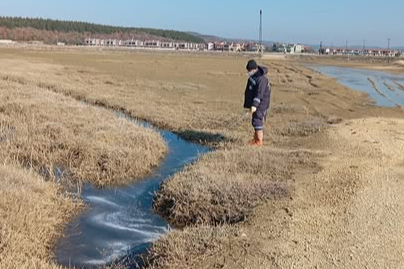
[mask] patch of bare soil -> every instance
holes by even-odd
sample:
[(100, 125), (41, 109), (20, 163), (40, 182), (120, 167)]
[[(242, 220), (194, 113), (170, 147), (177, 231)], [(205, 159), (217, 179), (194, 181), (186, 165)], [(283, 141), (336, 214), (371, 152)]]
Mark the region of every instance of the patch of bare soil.
[[(310, 150), (311, 160), (316, 160), (321, 169), (300, 169), (293, 171), (293, 191), (289, 199), (279, 199), (260, 204), (244, 222), (233, 226), (187, 228), (184, 232), (177, 232), (158, 241), (151, 250), (149, 268), (347, 268), (403, 268), (404, 201), (403, 194), (404, 159), (402, 153), (404, 149), (404, 119), (368, 118), (345, 121), (309, 138), (305, 144)], [(191, 242), (196, 246), (205, 239), (197, 236), (207, 230), (217, 244), (213, 249), (205, 244), (208, 250), (188, 246), (182, 241)], [(213, 233), (217, 230), (226, 231), (219, 236)]]
[(320, 162), (324, 169), (316, 174), (304, 176), (297, 180), (295, 195), (286, 207), (287, 211), (279, 205), (268, 204), (257, 210), (253, 219), (244, 228), (248, 227), (249, 235), (262, 245), (261, 249), (268, 257), (263, 264), (259, 264), (253, 255), (247, 268), (403, 268), (404, 199), (402, 195), (404, 188), (403, 182), (404, 170), (402, 153), (404, 149), (404, 120), (398, 119), (370, 118), (349, 121), (330, 129), (327, 138), (317, 141), (317, 146), (329, 154)]

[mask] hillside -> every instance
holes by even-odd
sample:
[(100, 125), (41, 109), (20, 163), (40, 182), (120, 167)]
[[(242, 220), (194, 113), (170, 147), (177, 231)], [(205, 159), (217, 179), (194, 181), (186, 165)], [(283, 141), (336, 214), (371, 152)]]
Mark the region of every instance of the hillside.
[(204, 43), (203, 39), (187, 33), (178, 31), (147, 28), (120, 27), (74, 21), (65, 21), (37, 18), (5, 17), (0, 17), (0, 39), (11, 39), (17, 41), (31, 41), (36, 40), (51, 44), (60, 41), (70, 44), (82, 44), (85, 38), (89, 37), (96, 38), (127, 39), (141, 39), (170, 40), (200, 43)]

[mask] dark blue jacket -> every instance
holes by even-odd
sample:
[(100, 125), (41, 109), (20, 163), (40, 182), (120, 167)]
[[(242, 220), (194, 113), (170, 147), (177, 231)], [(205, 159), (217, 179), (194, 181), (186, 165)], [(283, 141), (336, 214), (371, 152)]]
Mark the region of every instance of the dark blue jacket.
[(259, 66), (257, 72), (253, 76), (249, 77), (245, 91), (244, 108), (251, 108), (252, 106), (256, 107), (258, 111), (266, 111), (269, 107), (270, 103), (271, 89), (269, 80), (266, 76), (269, 70), (265, 67)]

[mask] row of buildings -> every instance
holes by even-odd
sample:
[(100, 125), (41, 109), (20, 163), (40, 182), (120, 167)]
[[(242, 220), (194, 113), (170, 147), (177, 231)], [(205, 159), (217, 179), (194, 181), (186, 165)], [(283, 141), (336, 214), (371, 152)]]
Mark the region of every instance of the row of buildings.
[(113, 47), (128, 47), (151, 48), (175, 49), (198, 50), (206, 50), (206, 44), (202, 43), (178, 42), (167, 41), (149, 40), (144, 40), (146, 41), (132, 39), (128, 40), (110, 39), (104, 39), (88, 38), (84, 41), (85, 46), (90, 46)]
[[(398, 50), (390, 49), (354, 48), (346, 48), (348, 47), (342, 48), (334, 47), (330, 48), (330, 47), (325, 48), (321, 47), (318, 52), (319, 54), (334, 55), (351, 55), (374, 56), (397, 57), (402, 55), (402, 52)], [(274, 43), (271, 49), (272, 52), (283, 53), (288, 53), (292, 54), (297, 53), (317, 53), (313, 48), (300, 44), (290, 44)]]
[[(133, 39), (129, 40), (109, 39), (104, 39), (88, 38), (83, 42), (87, 46), (114, 47), (127, 47), (150, 48), (173, 49), (198, 50), (219, 51), (236, 52), (255, 51), (259, 51), (260, 45), (256, 43), (250, 42), (240, 43), (223, 41), (219, 42), (200, 43), (178, 42), (167, 41), (149, 40), (137, 40)], [(262, 50), (264, 51), (266, 47), (261, 46)]]
[(401, 56), (401, 52), (399, 50), (385, 49), (374, 49), (370, 48), (366, 49), (362, 48), (361, 49), (357, 48), (356, 49), (348, 48), (323, 48), (319, 50), (320, 55), (321, 54), (334, 55), (354, 55), (375, 56), (396, 57)]
[(274, 43), (272, 46), (271, 50), (272, 52), (283, 53), (288, 53), (292, 54), (297, 53), (312, 53), (314, 52), (312, 48), (311, 47), (300, 44), (290, 44), (278, 43)]
[(260, 47), (262, 51), (265, 51), (265, 46), (257, 43), (251, 42), (232, 42), (222, 41), (220, 42), (209, 42), (207, 45), (207, 50), (210, 51), (219, 51), (240, 52), (256, 52), (260, 51)]
[[(83, 43), (87, 46), (110, 47), (127, 47), (171, 49), (210, 51), (235, 52), (250, 52), (269, 51), (262, 45), (252, 42), (233, 42), (221, 41), (205, 43), (176, 42), (170, 41), (146, 40), (145, 41), (132, 39), (128, 40), (87, 38)], [(272, 52), (288, 54), (314, 53), (330, 55), (351, 55), (374, 56), (395, 57), (404, 56), (404, 52), (396, 49), (384, 49), (360, 48), (322, 47), (317, 51), (313, 50), (311, 47), (300, 44), (296, 44), (274, 43), (270, 50)], [(16, 42), (12, 40), (8, 40), (0, 39), (0, 46), (4, 46), (16, 44)], [(32, 44), (43, 45), (43, 41), (31, 41), (28, 43)], [(57, 42), (57, 46), (63, 46), (66, 44), (62, 42)]]

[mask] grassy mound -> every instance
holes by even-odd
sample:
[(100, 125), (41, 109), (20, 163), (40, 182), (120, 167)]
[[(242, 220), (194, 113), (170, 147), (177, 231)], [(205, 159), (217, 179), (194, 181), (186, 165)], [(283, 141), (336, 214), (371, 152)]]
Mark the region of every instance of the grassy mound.
[(266, 148), (261, 149), (247, 148), (242, 148), (229, 151), (219, 151), (204, 156), (197, 164), (190, 166), (184, 171), (177, 174), (162, 185), (154, 200), (154, 209), (176, 226), (183, 226), (193, 224), (212, 224), (235, 223), (245, 220), (256, 206), (269, 199), (288, 197), (290, 181), (297, 165), (304, 166), (313, 164), (307, 159), (308, 155), (303, 152), (288, 152)]
[(77, 208), (78, 204), (73, 202), (72, 200), (60, 194), (57, 185), (49, 182), (45, 182), (43, 178), (32, 173), (24, 171), (16, 166), (8, 166), (0, 165), (0, 268), (45, 268), (60, 268), (51, 263), (50, 250), (53, 246), (54, 241), (59, 237), (64, 224), (72, 215)]
[(166, 147), (162, 138), (155, 132), (132, 124), (123, 119), (117, 119), (113, 113), (103, 109), (92, 108), (73, 99), (27, 84), (18, 83), (8, 80), (1, 80), (0, 87), (5, 87), (8, 91), (0, 91), (0, 142), (1, 155), (6, 159), (12, 159), (27, 167), (31, 167), (42, 174), (52, 176), (56, 168), (68, 171), (70, 175), (81, 181), (89, 181), (99, 186), (111, 184), (122, 184), (146, 175), (153, 167), (157, 165), (166, 152)]
[(225, 256), (232, 248), (234, 251), (231, 255), (238, 255), (241, 257), (246, 253), (238, 253), (237, 250), (250, 248), (251, 243), (247, 237), (237, 228), (229, 226), (225, 226), (213, 228), (208, 226), (201, 226), (193, 228), (187, 228), (182, 231), (173, 231), (155, 243), (145, 256), (145, 263), (144, 267), (149, 269), (160, 268), (170, 269), (179, 268), (220, 268), (220, 262), (213, 264), (206, 264), (210, 256), (219, 255), (223, 258), (218, 260), (226, 259)]

